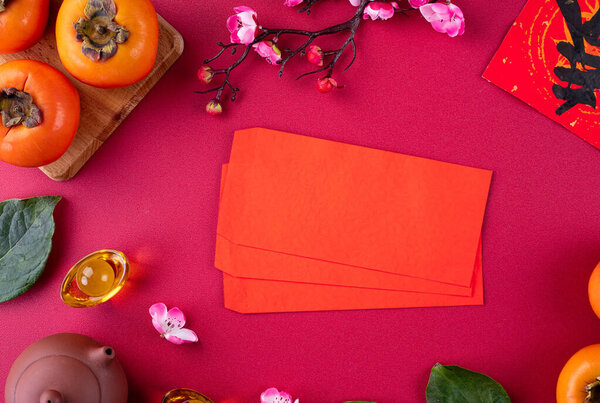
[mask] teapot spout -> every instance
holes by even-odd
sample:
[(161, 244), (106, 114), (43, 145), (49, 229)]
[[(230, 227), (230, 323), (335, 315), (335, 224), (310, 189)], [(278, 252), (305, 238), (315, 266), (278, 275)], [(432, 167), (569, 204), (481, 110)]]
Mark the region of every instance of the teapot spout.
[(101, 365), (108, 365), (112, 362), (115, 357), (115, 353), (113, 347), (103, 346), (98, 348), (94, 348), (90, 354), (90, 359), (94, 362)]

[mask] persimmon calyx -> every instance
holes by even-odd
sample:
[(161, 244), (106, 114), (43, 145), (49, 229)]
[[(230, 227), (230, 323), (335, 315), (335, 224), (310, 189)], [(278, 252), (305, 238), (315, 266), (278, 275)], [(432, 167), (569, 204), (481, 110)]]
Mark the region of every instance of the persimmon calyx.
[(32, 96), (28, 92), (20, 91), (13, 87), (0, 90), (0, 111), (3, 125), (8, 128), (21, 124), (28, 128), (32, 128), (38, 125), (42, 122), (42, 114), (40, 108), (34, 104)]
[(6, 1), (8, 0), (0, 0), (0, 12), (1, 12), (5, 11), (6, 7)]
[(83, 54), (93, 61), (98, 62), (103, 62), (115, 55), (118, 49), (118, 44), (126, 42), (129, 36), (129, 32), (125, 27), (121, 26), (114, 21), (117, 12), (115, 4), (113, 0), (88, 0), (84, 10), (84, 14), (86, 18), (81, 17), (73, 24), (76, 32), (76, 40), (82, 42), (81, 50)]
[(586, 385), (585, 387), (585, 391), (587, 392), (586, 398), (583, 403), (600, 403), (600, 377), (597, 377), (595, 381)]

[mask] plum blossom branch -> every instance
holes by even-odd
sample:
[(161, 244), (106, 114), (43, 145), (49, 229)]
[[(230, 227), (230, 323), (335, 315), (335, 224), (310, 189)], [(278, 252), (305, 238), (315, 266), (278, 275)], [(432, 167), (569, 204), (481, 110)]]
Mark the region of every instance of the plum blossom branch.
[[(325, 74), (317, 80), (317, 89), (324, 94), (335, 88), (342, 88), (332, 77), (334, 69), (347, 48), (352, 47), (352, 59), (343, 71), (348, 71), (356, 59), (357, 53), (355, 37), (360, 24), (365, 20), (386, 20), (398, 13), (404, 13), (410, 10), (419, 9), (424, 17), (430, 22), (436, 31), (447, 33), (451, 36), (461, 35), (464, 31), (464, 17), (461, 10), (447, 0), (442, 3), (437, 3), (433, 0), (407, 0), (412, 8), (400, 9), (396, 1), (349, 0), (356, 10), (353, 16), (347, 21), (319, 30), (313, 31), (284, 28), (266, 28), (259, 25), (257, 15), (253, 9), (244, 6), (234, 8), (235, 14), (228, 19), (227, 25), (231, 35), (230, 44), (216, 43), (222, 48), (211, 58), (204, 60), (204, 64), (198, 71), (198, 78), (204, 83), (209, 84), (215, 76), (223, 76), (223, 82), (218, 86), (207, 90), (195, 92), (202, 94), (215, 93), (214, 97), (207, 105), (206, 109), (209, 114), (217, 115), (222, 113), (221, 101), (226, 87), (231, 91), (231, 101), (235, 101), (239, 89), (230, 82), (231, 72), (244, 61), (253, 49), (270, 64), (279, 66), (279, 78), (283, 75), (286, 64), (294, 57), (306, 55), (309, 62), (318, 66), (318, 68), (300, 75), (297, 79), (319, 73)], [(339, 34), (345, 32), (347, 36), (339, 48), (325, 51), (313, 43), (318, 37)], [(208, 65), (220, 57), (226, 50), (231, 49), (231, 55), (235, 54), (239, 47), (244, 47), (241, 55), (228, 67), (221, 69), (214, 69)], [(305, 41), (293, 49), (285, 49), (283, 58), (278, 46), (283, 36), (303, 36)], [(284, 5), (291, 7), (304, 4), (299, 11), (310, 15), (311, 7), (320, 0), (285, 0)]]

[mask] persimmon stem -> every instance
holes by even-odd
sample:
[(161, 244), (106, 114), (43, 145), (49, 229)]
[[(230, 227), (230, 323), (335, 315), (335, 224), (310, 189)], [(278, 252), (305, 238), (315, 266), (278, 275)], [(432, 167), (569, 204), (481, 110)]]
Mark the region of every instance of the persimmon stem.
[(8, 128), (22, 124), (27, 128), (31, 128), (39, 125), (42, 121), (42, 116), (40, 108), (34, 104), (32, 96), (28, 92), (20, 91), (13, 87), (0, 90), (0, 112), (2, 119), (2, 124)]
[(585, 386), (585, 390), (587, 393), (586, 397), (583, 403), (600, 403), (600, 377), (597, 377), (595, 381)]

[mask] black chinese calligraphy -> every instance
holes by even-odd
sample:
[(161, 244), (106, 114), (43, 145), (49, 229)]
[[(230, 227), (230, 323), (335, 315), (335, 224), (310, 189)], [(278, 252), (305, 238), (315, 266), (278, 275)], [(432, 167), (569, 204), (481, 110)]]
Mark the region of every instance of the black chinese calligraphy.
[(581, 9), (578, 0), (557, 0), (559, 8), (564, 18), (573, 42), (562, 41), (557, 44), (557, 50), (568, 60), (570, 67), (555, 66), (554, 72), (561, 81), (567, 82), (566, 87), (558, 84), (553, 85), (553, 92), (556, 97), (565, 101), (556, 111), (556, 115), (561, 115), (578, 104), (587, 105), (596, 109), (596, 90), (600, 89), (600, 56), (589, 54), (586, 50), (586, 43), (594, 47), (600, 46), (600, 10), (596, 11), (592, 18), (584, 22)]

